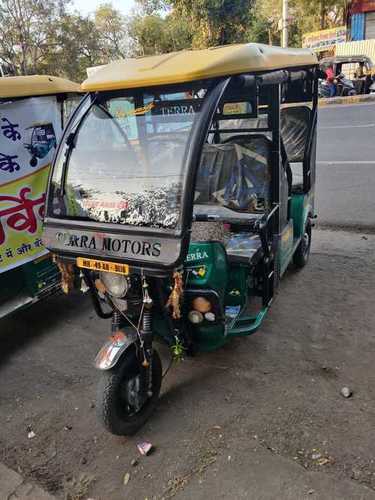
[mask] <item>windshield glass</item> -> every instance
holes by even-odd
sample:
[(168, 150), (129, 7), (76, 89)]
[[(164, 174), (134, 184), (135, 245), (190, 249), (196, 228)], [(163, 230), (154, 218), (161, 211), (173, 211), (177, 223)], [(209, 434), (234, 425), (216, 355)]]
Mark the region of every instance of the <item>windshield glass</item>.
[[(51, 197), (52, 206), (50, 216), (72, 218), (158, 228), (177, 229), (180, 223), (182, 190), (185, 174), (185, 153), (193, 123), (197, 119), (206, 90), (188, 90), (164, 94), (154, 93), (136, 93), (132, 96), (101, 97), (87, 110), (83, 105), (78, 128), (76, 119), (70, 133), (70, 140), (75, 145), (62, 147), (53, 173)], [(63, 167), (66, 156), (68, 160), (64, 176)]]

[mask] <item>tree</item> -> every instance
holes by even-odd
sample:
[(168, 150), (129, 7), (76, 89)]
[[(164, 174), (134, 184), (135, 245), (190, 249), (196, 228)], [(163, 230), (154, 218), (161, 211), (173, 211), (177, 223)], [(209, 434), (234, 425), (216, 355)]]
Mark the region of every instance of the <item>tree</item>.
[(40, 63), (50, 51), (54, 49), (56, 41), (54, 35), (58, 25), (59, 18), (64, 12), (69, 0), (0, 0), (0, 60), (15, 69), (17, 73), (23, 75), (36, 72)]
[(75, 81), (79, 82), (87, 77), (86, 71), (86, 67), (98, 65), (108, 62), (102, 49), (100, 34), (96, 27), (94, 21), (87, 17), (81, 16), (77, 14), (64, 14), (60, 19), (59, 25), (55, 32), (55, 42), (54, 50), (48, 53), (39, 68), (42, 73), (47, 73), (66, 77)]
[(140, 7), (142, 11), (145, 15), (151, 15), (159, 12), (168, 9), (169, 3), (167, 0), (136, 0), (137, 3)]
[[(291, 16), (291, 20), (289, 24), (290, 37), (290, 46), (301, 46), (303, 34), (313, 31), (333, 27), (343, 24), (344, 18), (345, 0), (289, 0), (289, 9)], [(254, 19), (254, 27), (258, 28), (261, 26), (268, 30), (268, 35), (269, 43), (274, 44), (279, 44), (280, 40), (279, 23), (281, 16), (282, 4), (282, 0), (256, 0), (253, 11)], [(255, 37), (254, 41), (258, 41), (256, 35), (260, 35), (264, 40), (264, 31), (259, 32), (255, 29), (252, 33)]]
[(129, 28), (131, 36), (133, 40), (133, 52), (137, 55), (147, 55), (158, 54), (166, 51), (166, 40), (164, 28), (165, 26), (165, 20), (158, 15), (153, 14), (145, 16), (137, 16), (133, 19)]
[(254, 6), (253, 11), (254, 16), (252, 25), (255, 29), (252, 33), (253, 37), (253, 41), (257, 42), (261, 41), (259, 38), (265, 39), (265, 31), (267, 34), (267, 43), (271, 45), (280, 45), (280, 33), (278, 29), (279, 21), (281, 17), (281, 5), (282, 0), (275, 1), (273, 0), (257, 0)]
[(166, 28), (169, 46), (171, 51), (176, 51), (188, 48), (191, 48), (192, 44), (193, 36), (193, 27), (187, 23), (184, 19), (182, 19), (173, 11), (166, 19)]
[(104, 3), (95, 12), (95, 25), (99, 35), (100, 35), (100, 43), (105, 56), (109, 60), (127, 57), (126, 56), (127, 52), (127, 30), (125, 20), (119, 11), (113, 8), (113, 6), (109, 3)]
[(139, 15), (134, 17), (129, 27), (129, 32), (133, 42), (133, 51), (135, 55), (151, 55), (175, 51), (191, 47), (192, 35), (188, 25), (184, 20), (182, 20), (172, 12), (164, 18), (155, 13), (151, 15), (141, 16)]
[(280, 42), (280, 36), (279, 32), (276, 32), (277, 38), (275, 36), (273, 21), (264, 17), (253, 15), (250, 21), (245, 37), (246, 41), (250, 42), (254, 42), (267, 44), (271, 45)]
[(86, 77), (86, 67), (103, 64), (115, 59), (126, 57), (127, 52), (127, 34), (125, 18), (110, 4), (104, 4), (97, 9), (93, 18), (75, 13), (68, 13), (66, 8), (70, 0), (0, 0), (0, 63), (14, 69), (14, 73), (22, 75), (26, 74), (45, 73), (63, 76), (74, 80), (80, 81)]
[(194, 47), (203, 47), (227, 44), (244, 41), (251, 18), (251, 12), (252, 0), (170, 0), (170, 3), (178, 16), (179, 15), (188, 23), (194, 27), (193, 40), (192, 42)]

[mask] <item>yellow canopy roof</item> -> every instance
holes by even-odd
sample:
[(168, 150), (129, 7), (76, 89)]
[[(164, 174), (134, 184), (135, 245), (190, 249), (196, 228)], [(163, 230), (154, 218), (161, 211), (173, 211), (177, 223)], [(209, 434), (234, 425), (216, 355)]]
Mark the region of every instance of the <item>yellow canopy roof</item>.
[(0, 98), (8, 98), (27, 97), (45, 95), (50, 95), (64, 93), (74, 93), (81, 92), (80, 85), (71, 81), (62, 78), (45, 75), (34, 75), (30, 76), (0, 77)]
[(180, 83), (215, 77), (245, 73), (267, 71), (285, 68), (315, 65), (318, 61), (315, 54), (310, 49), (288, 49), (260, 44), (251, 43), (223, 46), (200, 50), (189, 50), (154, 56), (135, 58), (117, 61), (100, 68), (82, 83), (83, 91), (95, 91), (124, 89)]

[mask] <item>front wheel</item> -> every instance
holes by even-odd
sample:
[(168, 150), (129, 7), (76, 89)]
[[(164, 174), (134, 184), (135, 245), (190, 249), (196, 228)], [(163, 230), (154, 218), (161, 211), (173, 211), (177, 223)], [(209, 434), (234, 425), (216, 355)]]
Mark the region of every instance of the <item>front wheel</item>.
[(30, 166), (32, 167), (36, 167), (38, 163), (38, 161), (36, 157), (34, 155), (30, 160)]
[(307, 263), (309, 258), (311, 246), (312, 234), (312, 226), (310, 221), (308, 218), (305, 228), (304, 233), (300, 242), (295, 252), (293, 257), (293, 261), (296, 267), (303, 268)]
[(134, 346), (125, 352), (115, 366), (107, 371), (103, 371), (98, 385), (97, 400), (97, 411), (98, 417), (108, 431), (115, 435), (132, 435), (144, 425), (155, 409), (160, 391), (162, 379), (162, 364), (158, 352), (153, 349), (152, 368), (152, 383), (151, 394), (141, 394), (141, 373), (142, 367)]

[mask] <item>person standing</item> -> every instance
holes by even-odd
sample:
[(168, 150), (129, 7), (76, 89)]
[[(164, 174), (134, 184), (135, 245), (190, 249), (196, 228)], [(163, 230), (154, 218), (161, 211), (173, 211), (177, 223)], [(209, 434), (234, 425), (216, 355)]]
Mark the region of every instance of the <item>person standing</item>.
[(325, 69), (326, 77), (326, 81), (328, 85), (330, 94), (329, 97), (335, 97), (337, 88), (336, 90), (335, 78), (335, 74), (332, 66), (328, 66), (326, 70)]

